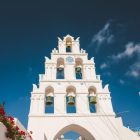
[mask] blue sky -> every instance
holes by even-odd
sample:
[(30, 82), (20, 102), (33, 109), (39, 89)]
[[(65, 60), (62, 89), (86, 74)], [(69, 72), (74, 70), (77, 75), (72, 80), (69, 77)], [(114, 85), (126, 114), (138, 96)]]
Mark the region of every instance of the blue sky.
[(38, 73), (44, 73), (44, 56), (50, 56), (51, 50), (57, 46), (57, 36), (61, 38), (69, 33), (76, 38), (80, 36), (80, 40), (81, 48), (86, 49), (89, 54), (89, 59), (93, 56), (95, 57), (96, 69), (97, 74), (100, 74), (104, 85), (108, 83), (110, 88), (114, 110), (117, 112), (129, 111), (121, 115), (126, 126), (135, 127), (140, 126), (140, 98), (139, 94), (140, 90), (140, 20), (139, 16), (140, 10), (140, 2), (137, 0), (131, 1), (127, 0), (114, 2), (110, 1), (106, 1), (87, 0), (86, 2), (78, 0), (66, 1), (63, 0), (59, 1), (53, 0), (49, 1), (48, 0), (40, 2), (27, 2), (23, 1), (11, 2), (0, 2), (0, 102), (5, 101), (7, 105), (5, 105), (7, 113), (16, 117), (26, 126), (27, 122), (30, 102), (30, 93), (32, 89), (32, 84), (34, 83), (38, 84)]

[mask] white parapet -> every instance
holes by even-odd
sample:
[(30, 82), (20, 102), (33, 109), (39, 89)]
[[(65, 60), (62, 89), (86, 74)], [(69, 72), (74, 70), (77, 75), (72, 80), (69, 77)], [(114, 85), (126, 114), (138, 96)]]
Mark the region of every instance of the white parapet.
[[(0, 140), (12, 140), (8, 138), (6, 136), (7, 129), (4, 124), (0, 122)], [(25, 128), (17, 118), (14, 118), (15, 125), (18, 126), (19, 130), (24, 131), (25, 133), (29, 133), (28, 132)], [(25, 140), (32, 140), (27, 136)]]

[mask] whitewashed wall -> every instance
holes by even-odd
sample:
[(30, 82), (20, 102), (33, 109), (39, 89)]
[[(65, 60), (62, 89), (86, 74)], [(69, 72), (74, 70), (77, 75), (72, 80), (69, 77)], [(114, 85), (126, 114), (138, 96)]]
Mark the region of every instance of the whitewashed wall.
[(0, 140), (10, 140), (8, 139), (7, 139), (5, 135), (6, 131), (7, 131), (5, 126), (0, 122)]
[[(12, 140), (8, 138), (6, 138), (5, 133), (7, 132), (6, 128), (3, 123), (0, 122), (0, 140)], [(21, 130), (25, 132), (27, 132), (27, 131), (21, 123), (17, 118), (14, 118), (15, 123), (19, 128)], [(30, 140), (30, 138), (26, 138), (25, 140)]]

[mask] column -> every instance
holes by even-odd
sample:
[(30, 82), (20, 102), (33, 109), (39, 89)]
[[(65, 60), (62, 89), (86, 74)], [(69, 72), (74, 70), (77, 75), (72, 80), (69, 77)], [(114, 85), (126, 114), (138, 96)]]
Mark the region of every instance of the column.
[(67, 80), (74, 80), (75, 78), (75, 71), (74, 64), (66, 64), (65, 67), (65, 71), (64, 72), (66, 81)]
[(57, 114), (65, 114), (66, 112), (66, 106), (65, 108), (66, 102), (66, 96), (65, 98), (66, 94), (65, 93), (63, 94), (54, 94), (54, 113)]
[(78, 114), (83, 113), (81, 114), (85, 113), (84, 114), (91, 112), (89, 110), (89, 103), (88, 98), (88, 94), (77, 94), (76, 99), (76, 110)]

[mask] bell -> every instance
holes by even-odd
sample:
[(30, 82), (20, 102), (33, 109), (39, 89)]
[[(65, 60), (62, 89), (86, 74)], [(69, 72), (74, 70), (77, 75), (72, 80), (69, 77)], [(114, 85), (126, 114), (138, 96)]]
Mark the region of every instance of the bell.
[(76, 71), (77, 73), (81, 73), (81, 65), (80, 65), (76, 67)]
[(75, 103), (74, 97), (73, 96), (69, 96), (68, 99), (68, 105), (73, 106)]
[(53, 103), (52, 96), (47, 96), (46, 99), (46, 105), (52, 105)]
[(64, 69), (64, 65), (60, 65), (58, 68), (59, 71), (62, 71)]
[(72, 43), (70, 42), (66, 42), (67, 47), (70, 47)]
[(89, 100), (90, 104), (96, 104), (97, 103), (96, 98), (96, 96), (90, 96), (90, 102)]

